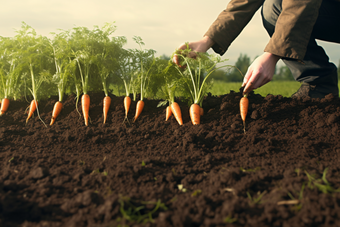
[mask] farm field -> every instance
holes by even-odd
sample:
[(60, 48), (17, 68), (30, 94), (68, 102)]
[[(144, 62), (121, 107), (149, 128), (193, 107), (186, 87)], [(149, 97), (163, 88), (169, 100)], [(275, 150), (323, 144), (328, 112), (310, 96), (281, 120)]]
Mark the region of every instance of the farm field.
[[(300, 83), (295, 81), (271, 81), (271, 82), (259, 88), (254, 91), (256, 94), (259, 94), (265, 97), (269, 94), (277, 95), (281, 95), (284, 97), (291, 97), (291, 95), (295, 93), (299, 88), (300, 87)], [(239, 89), (242, 83), (233, 82), (231, 83), (223, 82), (219, 81), (215, 81), (215, 82), (210, 90), (209, 90), (212, 94), (217, 95), (222, 95), (230, 92), (230, 90), (234, 90), (235, 91)], [(340, 84), (339, 82), (339, 86), (340, 88)]]
[[(173, 117), (165, 122), (165, 107), (156, 107), (159, 101), (146, 99), (143, 112), (135, 123), (122, 124), (125, 115), (122, 96), (110, 95), (112, 100), (106, 124), (103, 124), (103, 93), (88, 93), (91, 98), (89, 126), (85, 126), (75, 108), (74, 95), (64, 96), (64, 106), (54, 125), (45, 127), (36, 114), (26, 123), (26, 101), (12, 101), (9, 109), (0, 119), (0, 226), (78, 226), (187, 226), (340, 226), (340, 174), (339, 162), (340, 144), (339, 140), (340, 100), (331, 96), (318, 100), (285, 98), (279, 95), (262, 96), (251, 92), (248, 97), (250, 102), (245, 134), (239, 112), (239, 101), (242, 94), (236, 90), (225, 95), (205, 97), (203, 106), (204, 110), (200, 125), (192, 125), (189, 118), (189, 106), (177, 99), (181, 107), (184, 123), (181, 127)], [(59, 99), (56, 95), (46, 100), (41, 100), (39, 104), (40, 117), (46, 122), (50, 121), (54, 103)], [(131, 122), (136, 104), (132, 102), (129, 118)]]

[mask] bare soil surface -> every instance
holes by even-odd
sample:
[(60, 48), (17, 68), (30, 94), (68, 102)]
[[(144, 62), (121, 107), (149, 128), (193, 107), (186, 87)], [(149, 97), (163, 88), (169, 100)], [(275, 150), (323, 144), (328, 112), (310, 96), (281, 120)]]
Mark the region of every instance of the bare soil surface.
[(187, 105), (179, 100), (185, 125), (179, 126), (173, 116), (165, 122), (165, 107), (157, 108), (158, 100), (145, 100), (145, 107), (140, 117), (132, 124), (136, 103), (133, 101), (129, 114), (131, 125), (122, 124), (124, 118), (123, 97), (111, 96), (112, 100), (107, 123), (103, 125), (102, 106), (103, 94), (89, 94), (91, 98), (90, 114), (91, 122), (87, 128), (76, 110), (74, 96), (65, 97), (64, 106), (54, 125), (49, 126), (53, 106), (58, 97), (39, 102), (40, 115), (49, 127), (44, 126), (36, 114), (25, 124), (27, 101), (11, 101), (9, 109), (0, 119), (0, 226), (8, 227), (17, 226), (33, 227), (40, 226), (66, 226), (70, 227), (93, 226), (97, 227), (122, 226), (269, 226), (340, 226), (340, 169), (339, 161), (340, 149), (340, 99), (329, 96), (320, 100), (286, 98), (270, 95), (264, 97), (254, 94), (249, 95), (250, 102), (245, 134), (239, 112), (240, 91), (217, 97), (209, 95), (204, 102), (204, 115), (201, 119), (201, 125), (192, 126), (189, 118)]

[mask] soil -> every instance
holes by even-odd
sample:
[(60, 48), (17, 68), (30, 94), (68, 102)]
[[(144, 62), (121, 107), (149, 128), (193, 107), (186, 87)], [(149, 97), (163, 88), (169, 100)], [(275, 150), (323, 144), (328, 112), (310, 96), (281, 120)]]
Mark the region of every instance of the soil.
[(216, 97), (209, 95), (204, 101), (204, 114), (199, 125), (192, 125), (189, 118), (187, 104), (178, 100), (182, 110), (184, 125), (180, 126), (173, 117), (165, 122), (165, 107), (156, 107), (160, 100), (145, 100), (145, 107), (140, 117), (132, 124), (136, 102), (132, 103), (129, 115), (130, 124), (122, 123), (124, 119), (123, 97), (111, 96), (112, 101), (107, 122), (103, 125), (102, 106), (103, 95), (90, 93), (90, 125), (86, 126), (76, 110), (74, 96), (65, 96), (64, 107), (53, 126), (49, 125), (53, 106), (58, 97), (39, 102), (40, 117), (48, 124), (46, 128), (36, 114), (26, 123), (28, 101), (11, 101), (9, 109), (0, 119), (0, 226), (8, 227), (17, 226), (66, 226), (71, 227), (92, 226), (96, 227), (123, 226), (272, 226), (340, 226), (340, 158), (339, 126), (340, 122), (340, 100), (330, 95), (322, 99), (294, 99), (271, 95), (265, 97), (255, 94), (249, 94), (250, 104), (244, 133), (238, 105), (242, 93), (232, 91), (228, 94)]

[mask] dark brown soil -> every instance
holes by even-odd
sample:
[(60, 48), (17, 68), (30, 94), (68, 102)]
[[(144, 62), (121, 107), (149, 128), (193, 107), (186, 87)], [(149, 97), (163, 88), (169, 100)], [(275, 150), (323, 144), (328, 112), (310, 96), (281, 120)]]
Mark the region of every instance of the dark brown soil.
[[(299, 100), (270, 95), (263, 97), (253, 94), (249, 96), (250, 103), (245, 134), (240, 118), (238, 102), (242, 96), (238, 91), (220, 97), (208, 96), (204, 102), (205, 115), (201, 119), (201, 125), (194, 126), (190, 123), (186, 104), (179, 101), (185, 124), (180, 127), (172, 116), (169, 122), (165, 122), (165, 109), (156, 107), (159, 101), (145, 99), (145, 108), (137, 121), (129, 126), (122, 123), (124, 118), (123, 97), (112, 96), (112, 102), (107, 123), (102, 125), (102, 94), (90, 94), (91, 100), (90, 113), (91, 123), (87, 128), (75, 109), (74, 96), (66, 97), (63, 109), (55, 124), (46, 128), (36, 115), (25, 125), (26, 117), (25, 109), (29, 104), (25, 101), (12, 101), (8, 112), (0, 118), (0, 226), (66, 226), (70, 227), (93, 226), (97, 227), (122, 226), (271, 226), (340, 226), (340, 193), (336, 191), (340, 186), (340, 143), (339, 139), (340, 109), (340, 100), (330, 96), (320, 100)], [(58, 97), (53, 97), (46, 101), (39, 102), (41, 118), (49, 124), (53, 106)], [(135, 108), (133, 102), (129, 116), (131, 121)]]

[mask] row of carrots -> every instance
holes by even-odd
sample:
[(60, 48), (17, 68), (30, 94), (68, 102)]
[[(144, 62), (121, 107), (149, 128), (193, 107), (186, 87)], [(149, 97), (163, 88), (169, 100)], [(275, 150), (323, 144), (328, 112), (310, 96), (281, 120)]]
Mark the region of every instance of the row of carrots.
[[(183, 125), (183, 121), (180, 106), (174, 101), (171, 105), (166, 108), (166, 122), (169, 118), (173, 114), (179, 125)], [(200, 118), (203, 114), (203, 108), (196, 104), (192, 104), (189, 111), (189, 114), (193, 125), (197, 125), (200, 124)], [(83, 94), (81, 100), (81, 104), (85, 125), (88, 126), (89, 111), (90, 103), (90, 96), (87, 94)], [(240, 101), (240, 112), (241, 118), (243, 122), (245, 133), (245, 122), (248, 110), (249, 102), (247, 95), (243, 96)], [(62, 109), (63, 105), (61, 102), (57, 101), (54, 106), (52, 114), (50, 125), (53, 125), (57, 117), (60, 113)], [(108, 95), (103, 100), (103, 123), (105, 124), (106, 122), (108, 111), (111, 104), (111, 99)], [(38, 104), (36, 100), (32, 100), (30, 105), (26, 122), (26, 124), (37, 108)], [(128, 114), (130, 107), (131, 103), (131, 99), (128, 95), (124, 99), (125, 117), (124, 121), (127, 120), (128, 122)], [(134, 117), (134, 122), (140, 115), (144, 107), (144, 101), (140, 99), (137, 103), (135, 116)], [(1, 102), (0, 115), (4, 114), (8, 109), (10, 102), (8, 98), (4, 98)]]
[[(177, 121), (180, 125), (183, 125), (183, 122), (181, 112), (179, 105), (175, 102), (174, 101), (171, 105), (166, 108), (166, 121), (169, 119), (173, 112), (173, 114)], [(203, 116), (204, 112), (202, 107), (201, 107), (197, 104), (192, 104), (189, 110), (189, 114), (193, 125), (197, 125), (200, 124), (200, 116)], [(249, 98), (248, 100), (246, 93), (240, 100), (239, 106), (240, 108), (240, 113), (244, 128), (244, 133), (246, 130), (246, 125), (245, 123), (249, 105)]]
[[(89, 111), (90, 103), (90, 96), (87, 94), (83, 94), (81, 100), (81, 104), (85, 125), (88, 126)], [(60, 101), (57, 101), (53, 107), (52, 116), (51, 120), (50, 125), (53, 125), (57, 117), (60, 113), (62, 109), (63, 105)], [(107, 116), (109, 108), (111, 104), (111, 99), (109, 96), (105, 96), (103, 100), (103, 107), (104, 125), (106, 122)], [(38, 103), (36, 100), (32, 100), (29, 106), (28, 115), (26, 120), (26, 124), (36, 110), (38, 105)], [(1, 101), (0, 116), (4, 114), (8, 109), (10, 101), (8, 98), (3, 98)], [(139, 117), (144, 107), (144, 102), (145, 101), (141, 100), (137, 102), (136, 112), (135, 114), (134, 121)], [(124, 122), (127, 118), (131, 103), (131, 98), (128, 96), (124, 97), (125, 118)]]

